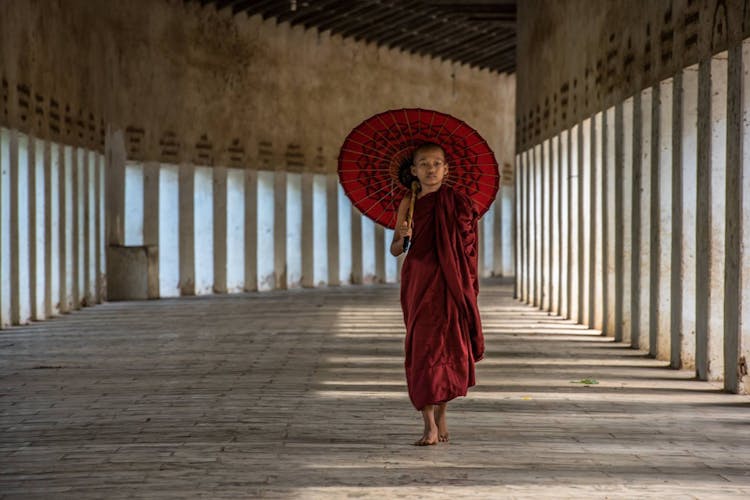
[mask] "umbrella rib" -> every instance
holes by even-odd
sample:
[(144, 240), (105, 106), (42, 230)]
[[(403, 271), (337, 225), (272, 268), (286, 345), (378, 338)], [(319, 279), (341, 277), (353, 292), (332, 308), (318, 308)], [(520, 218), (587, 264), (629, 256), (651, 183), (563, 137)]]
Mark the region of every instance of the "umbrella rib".
[[(380, 148), (376, 148), (372, 146), (358, 141), (349, 136), (345, 142), (350, 142), (371, 150), (381, 151)], [(362, 155), (366, 154), (363, 152), (358, 152), (351, 150), (342, 148), (342, 151), (346, 151)], [(374, 137), (365, 136), (369, 139), (376, 142), (385, 142), (383, 141), (379, 141)], [(388, 144), (384, 144), (385, 147), (381, 149), (389, 150)], [(387, 151), (393, 154), (395, 154), (395, 151)]]
[(374, 182), (371, 182), (367, 184), (363, 184), (362, 179), (356, 178), (358, 179), (352, 179), (342, 180), (341, 183), (344, 184), (359, 183), (363, 186), (359, 189), (357, 191), (365, 188), (379, 185), (393, 180), (389, 178), (380, 179)]
[[(370, 168), (365, 171), (369, 172), (388, 172), (391, 170), (388, 168)], [(361, 172), (364, 170), (362, 169), (340, 169), (337, 171), (342, 172)]]
[[(369, 139), (379, 144), (386, 146), (385, 149), (393, 154), (397, 154), (399, 152), (394, 149), (390, 143), (381, 139), (380, 140), (372, 135), (368, 135), (363, 132), (359, 132), (368, 139)], [(345, 142), (350, 141), (361, 146), (366, 147), (371, 149), (375, 149), (370, 146), (358, 141), (351, 137), (351, 133)], [(379, 131), (371, 127), (373, 132), (378, 133)]]
[[(469, 184), (461, 182), (458, 182), (462, 180), (460, 179), (451, 180), (453, 179), (446, 179), (448, 180), (444, 181), (450, 185), (457, 185), (468, 188)], [(480, 180), (475, 180), (471, 183), (476, 183), (484, 186), (491, 187), (496, 187), (496, 184), (492, 184), (484, 182)]]

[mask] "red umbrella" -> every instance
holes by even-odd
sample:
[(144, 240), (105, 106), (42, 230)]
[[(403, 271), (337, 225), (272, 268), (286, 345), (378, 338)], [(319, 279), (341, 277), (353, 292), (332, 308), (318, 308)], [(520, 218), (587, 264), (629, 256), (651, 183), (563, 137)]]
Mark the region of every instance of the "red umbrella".
[(369, 118), (353, 129), (346, 138), (339, 154), (338, 173), (343, 189), (352, 202), (361, 212), (380, 224), (391, 229), (395, 227), (399, 202), (408, 191), (412, 178), (407, 167), (411, 165), (413, 152), (421, 143), (432, 142), (442, 145), (450, 169), (444, 182), (458, 191), (467, 194), (473, 201), (480, 215), (486, 212), (495, 198), (499, 184), (498, 165), (493, 153), (484, 139), (471, 127), (459, 119), (437, 111), (418, 109), (399, 109), (386, 111)]

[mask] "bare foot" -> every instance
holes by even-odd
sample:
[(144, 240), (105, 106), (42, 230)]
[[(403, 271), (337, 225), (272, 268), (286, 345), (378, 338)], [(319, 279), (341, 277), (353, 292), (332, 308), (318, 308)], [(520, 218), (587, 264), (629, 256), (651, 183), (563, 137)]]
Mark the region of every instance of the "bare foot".
[(427, 405), (421, 410), (424, 422), (424, 429), (422, 438), (413, 443), (416, 446), (425, 446), (438, 444), (438, 428), (435, 422), (435, 405)]
[(414, 446), (428, 446), (437, 444), (438, 440), (438, 433), (437, 429), (430, 431), (426, 431), (420, 439), (414, 442)]
[(449, 442), (449, 433), (448, 431), (446, 413), (447, 407), (446, 402), (437, 406), (435, 410), (435, 419), (438, 431), (438, 438), (439, 442)]

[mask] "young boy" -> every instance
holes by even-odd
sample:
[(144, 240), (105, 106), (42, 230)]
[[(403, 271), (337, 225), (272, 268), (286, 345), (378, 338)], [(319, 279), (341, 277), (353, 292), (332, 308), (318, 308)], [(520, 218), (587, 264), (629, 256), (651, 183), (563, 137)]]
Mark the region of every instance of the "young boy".
[(420, 183), (411, 228), (406, 221), (411, 196), (405, 196), (399, 208), (396, 228), (390, 250), (395, 257), (403, 253), (404, 237), (411, 237), (411, 244), (404, 262), (401, 277), (401, 301), (407, 333), (405, 341), (405, 370), (410, 399), (417, 410), (421, 411), (424, 422), (423, 436), (413, 444), (423, 446), (449, 441), (446, 417), (447, 402), (466, 393), (475, 383), (474, 363), (483, 357), (484, 344), (477, 302), (478, 287), (477, 272), (477, 214), (469, 197), (443, 184), (449, 169), (442, 146), (428, 142), (415, 149), (411, 171)]

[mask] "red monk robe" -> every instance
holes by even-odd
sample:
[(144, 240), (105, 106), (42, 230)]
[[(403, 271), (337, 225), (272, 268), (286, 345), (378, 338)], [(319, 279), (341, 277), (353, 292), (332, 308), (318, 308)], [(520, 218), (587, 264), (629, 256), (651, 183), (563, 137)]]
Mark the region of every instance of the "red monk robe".
[(475, 362), (480, 360), (484, 353), (484, 342), (477, 304), (478, 285), (477, 272), (477, 214), (469, 198), (444, 185), (435, 192), (427, 194), (415, 201), (412, 242), (402, 268), (401, 301), (407, 332), (405, 343), (405, 367), (409, 396), (416, 409), (420, 410), (429, 404), (439, 404), (467, 394), (467, 389), (475, 384)]

